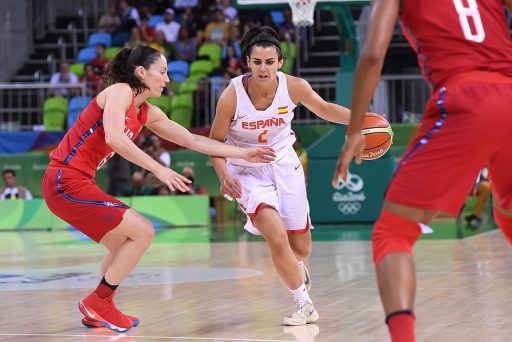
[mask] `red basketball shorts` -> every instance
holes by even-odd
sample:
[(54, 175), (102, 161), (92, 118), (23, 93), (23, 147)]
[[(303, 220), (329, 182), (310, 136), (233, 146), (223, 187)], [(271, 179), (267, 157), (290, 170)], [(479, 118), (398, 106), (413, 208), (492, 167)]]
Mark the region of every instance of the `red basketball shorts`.
[(386, 193), (386, 200), (399, 204), (445, 212), (454, 215), (458, 214), (478, 175), (483, 166), (489, 165), (489, 176), (492, 181), (494, 192), (503, 208), (510, 208), (512, 201), (512, 148), (508, 145), (511, 140), (512, 124), (512, 79), (499, 74), (484, 72), (474, 72), (451, 78), (444, 87), (439, 87), (427, 105), (426, 112), (416, 138), (412, 140), (400, 162)]
[(43, 178), (42, 185), (42, 193), (48, 207), (54, 214), (85, 234), (96, 242), (100, 242), (104, 235), (119, 225), (123, 218), (124, 213), (129, 207), (115, 198), (105, 193), (98, 187), (93, 179), (78, 171), (68, 168), (55, 168), (50, 166), (47, 170)]

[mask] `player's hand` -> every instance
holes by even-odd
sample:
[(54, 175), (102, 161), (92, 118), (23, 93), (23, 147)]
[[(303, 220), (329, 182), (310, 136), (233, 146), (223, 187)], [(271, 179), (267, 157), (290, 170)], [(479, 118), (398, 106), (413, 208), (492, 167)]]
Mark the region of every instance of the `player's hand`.
[(161, 182), (168, 186), (171, 191), (175, 193), (176, 189), (182, 192), (189, 192), (190, 190), (187, 184), (191, 184), (191, 181), (185, 177), (171, 169), (164, 167), (160, 167), (154, 174)]
[(226, 199), (231, 200), (235, 198), (240, 198), (242, 193), (242, 187), (240, 181), (236, 178), (228, 174), (221, 180), (221, 184), (220, 191), (226, 198)]
[(275, 160), (276, 154), (273, 148), (267, 146), (263, 147), (259, 147), (249, 148), (245, 149), (245, 151), (243, 159), (250, 162), (255, 163), (269, 163)]
[(345, 143), (339, 155), (336, 166), (333, 179), (332, 184), (334, 188), (338, 188), (341, 180), (346, 183), (348, 175), (348, 170), (351, 160), (355, 157), (356, 164), (360, 164), (362, 160), (361, 156), (364, 150), (365, 146), (365, 139), (363, 135), (359, 132), (360, 133), (351, 134), (346, 137)]

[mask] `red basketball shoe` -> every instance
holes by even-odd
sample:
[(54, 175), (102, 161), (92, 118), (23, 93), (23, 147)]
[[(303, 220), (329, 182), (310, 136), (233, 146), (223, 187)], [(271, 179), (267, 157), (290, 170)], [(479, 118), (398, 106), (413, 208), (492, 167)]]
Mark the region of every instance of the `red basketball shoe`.
[(133, 323), (132, 320), (123, 314), (117, 309), (113, 300), (115, 293), (103, 299), (98, 296), (94, 291), (91, 294), (79, 302), (79, 309), (86, 318), (100, 323), (101, 325), (114, 331), (123, 332), (133, 327)]

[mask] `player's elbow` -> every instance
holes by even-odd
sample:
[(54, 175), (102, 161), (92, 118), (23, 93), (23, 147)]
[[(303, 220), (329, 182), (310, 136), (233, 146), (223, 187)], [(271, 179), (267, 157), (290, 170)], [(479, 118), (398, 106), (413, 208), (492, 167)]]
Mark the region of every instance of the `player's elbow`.
[(114, 134), (105, 132), (105, 141), (107, 145), (115, 151), (119, 145), (121, 138), (119, 135)]

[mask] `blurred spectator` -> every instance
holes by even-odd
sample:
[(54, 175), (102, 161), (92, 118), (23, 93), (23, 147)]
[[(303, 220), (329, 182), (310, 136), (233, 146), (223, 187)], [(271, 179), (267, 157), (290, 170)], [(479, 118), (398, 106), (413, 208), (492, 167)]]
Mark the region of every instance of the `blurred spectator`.
[(187, 27), (182, 26), (179, 31), (179, 36), (177, 40), (173, 46), (174, 56), (176, 60), (182, 60), (190, 62), (195, 61), (197, 53), (197, 48), (195, 40), (189, 37), (189, 32)]
[(225, 21), (225, 16), (221, 8), (215, 8), (213, 15), (213, 21), (209, 23), (206, 27), (205, 36), (206, 42), (220, 44), (228, 44), (230, 37), (230, 29), (229, 24)]
[(280, 32), (278, 28), (273, 21), (271, 16), (269, 12), (264, 12), (261, 16), (259, 26), (267, 26), (273, 28), (276, 32)]
[(126, 0), (119, 0), (119, 10), (118, 14), (120, 19), (120, 30), (130, 32), (132, 28), (140, 26), (140, 19), (139, 14), (136, 8), (130, 6)]
[(0, 199), (3, 200), (9, 199), (13, 200), (18, 199), (28, 199), (30, 200), (34, 198), (31, 193), (27, 188), (20, 186), (16, 185), (16, 174), (14, 170), (10, 169), (5, 169), (2, 174), (4, 183), (4, 187), (0, 189)]
[(158, 15), (162, 15), (164, 14), (166, 9), (171, 7), (172, 5), (172, 1), (170, 0), (154, 0), (154, 4), (153, 5), (154, 11), (153, 13)]
[[(73, 73), (69, 71), (69, 63), (66, 61), (61, 61), (59, 69), (60, 71), (55, 73), (51, 76), (50, 83), (51, 85), (60, 84), (68, 84), (66, 83), (74, 84), (78, 84), (78, 77)], [(69, 88), (50, 88), (48, 91), (49, 96), (59, 96), (66, 97), (75, 93), (77, 91)]]
[(141, 196), (146, 195), (145, 192), (145, 180), (144, 175), (142, 171), (137, 171), (132, 174), (132, 189), (128, 191), (125, 195), (128, 196)]
[(125, 43), (125, 47), (134, 48), (138, 46), (145, 45), (144, 41), (141, 40), (139, 29), (137, 27), (133, 27), (131, 31), (129, 40)]
[(295, 38), (295, 27), (293, 23), (292, 18), (291, 10), (288, 8), (283, 10), (284, 21), (280, 24), (278, 34), (279, 32), (280, 40), (282, 41), (286, 40), (289, 38), (292, 40), (296, 39)]
[(106, 46), (105, 45), (100, 43), (96, 45), (96, 57), (90, 61), (89, 62), (90, 65), (92, 65), (96, 74), (101, 75), (103, 74), (103, 69), (105, 65), (109, 62), (109, 57), (108, 59), (105, 55)]
[(151, 44), (155, 39), (156, 35), (156, 31), (154, 27), (149, 26), (149, 17), (146, 15), (142, 15), (141, 18), (141, 24), (139, 29), (141, 38), (146, 44), (147, 45)]
[(114, 3), (111, 3), (109, 7), (108, 12), (102, 15), (101, 15), (100, 19), (98, 23), (98, 27), (99, 31), (104, 31), (109, 33), (113, 33), (114, 32), (120, 27), (121, 23), (119, 16), (117, 15), (117, 11), (116, 7)]
[(84, 64), (84, 74), (79, 78), (80, 83), (86, 83), (86, 95), (94, 97), (102, 90), (103, 85), (103, 81), (101, 77), (94, 72), (93, 66), (89, 64)]
[(162, 147), (160, 138), (156, 135), (152, 134), (147, 138), (151, 143), (148, 152), (152, 155), (154, 159), (158, 161), (163, 165), (169, 168), (171, 165), (171, 157), (169, 152), (167, 151)]
[(231, 0), (220, 0), (220, 6), (223, 10), (223, 12), (226, 18), (228, 18), (231, 23), (234, 23), (237, 19), (238, 15), (238, 11), (231, 4)]
[(488, 168), (484, 167), (481, 171), (478, 178), (474, 189), (472, 195), (477, 197), (475, 205), (470, 215), (464, 217), (469, 227), (477, 228), (482, 222), (482, 213), (484, 209), (487, 204), (488, 199), (492, 191), (489, 177), (488, 176)]
[(209, 20), (209, 14), (206, 12), (199, 9), (195, 9), (187, 8), (182, 17), (182, 22), (181, 26), (186, 26), (188, 30), (190, 37), (194, 38), (196, 42), (196, 46), (200, 46), (204, 41), (204, 31)]
[(174, 21), (174, 16), (175, 14), (173, 8), (168, 8), (165, 10), (164, 21), (156, 25), (156, 31), (163, 31), (166, 41), (170, 43), (174, 43), (177, 39), (179, 30), (180, 28), (180, 24)]
[(181, 174), (192, 182), (192, 183), (188, 184), (189, 189), (190, 190), (186, 192), (176, 191), (176, 195), (205, 195), (207, 194), (206, 189), (198, 184), (195, 180), (195, 172), (193, 168), (191, 167), (185, 166), (182, 170)]
[(113, 196), (124, 196), (129, 190), (129, 181), (131, 177), (131, 163), (116, 153), (109, 161), (107, 165), (107, 172), (109, 179), (108, 189), (107, 193)]
[(222, 60), (222, 65), (224, 72), (229, 79), (238, 76), (242, 74), (242, 68), (240, 58), (236, 56), (234, 47), (230, 45), (226, 47), (226, 56)]
[(194, 8), (199, 5), (198, 4), (199, 1), (197, 0), (175, 0), (174, 5), (175, 8), (178, 9)]
[(156, 33), (156, 37), (155, 41), (149, 46), (159, 51), (165, 56), (167, 60), (168, 60), (172, 59), (170, 58), (173, 54), (169, 53), (171, 52), (173, 48), (170, 44), (166, 42), (164, 34), (162, 31), (157, 31)]

